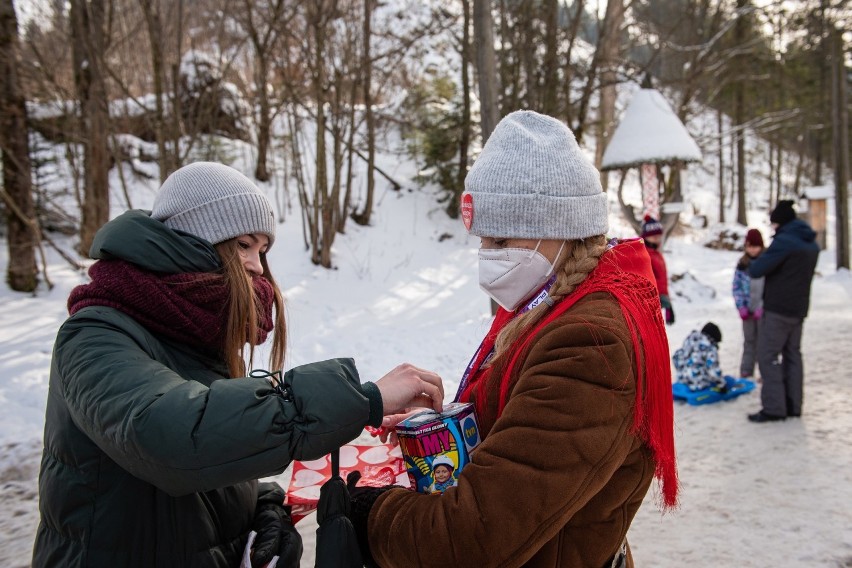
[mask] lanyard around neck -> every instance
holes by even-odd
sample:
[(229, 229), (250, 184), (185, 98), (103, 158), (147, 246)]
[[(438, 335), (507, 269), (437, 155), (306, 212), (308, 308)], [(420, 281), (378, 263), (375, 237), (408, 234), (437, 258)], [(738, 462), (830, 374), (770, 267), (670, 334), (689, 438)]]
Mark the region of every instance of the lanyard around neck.
[[(452, 402), (458, 402), (461, 395), (467, 388), (470, 378), (478, 372), (480, 368), (490, 360), (494, 353), (495, 348), (494, 341), (499, 330), (494, 330), (494, 334), (490, 333), (482, 341), (469, 362), (463, 374), (456, 394)], [(509, 323), (512, 319), (533, 309), (543, 302), (552, 307), (553, 301), (549, 294), (549, 290), (557, 278), (554, 273), (550, 278), (543, 286), (537, 295), (532, 299), (521, 309), (515, 312), (503, 325), (504, 326)], [(480, 359), (480, 354), (487, 348), (487, 353)]]

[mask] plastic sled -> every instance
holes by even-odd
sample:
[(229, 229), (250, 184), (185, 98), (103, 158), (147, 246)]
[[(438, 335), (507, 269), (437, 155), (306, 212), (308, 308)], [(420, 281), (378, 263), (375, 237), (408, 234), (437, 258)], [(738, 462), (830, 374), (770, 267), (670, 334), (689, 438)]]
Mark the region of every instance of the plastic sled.
[(728, 390), (722, 393), (711, 388), (694, 391), (689, 390), (688, 385), (677, 382), (672, 385), (672, 392), (674, 400), (682, 400), (691, 405), (701, 405), (714, 403), (725, 400), (729, 400), (753, 390), (756, 386), (754, 382), (748, 379), (742, 378), (734, 378), (730, 376), (724, 376), (725, 380), (728, 386)]

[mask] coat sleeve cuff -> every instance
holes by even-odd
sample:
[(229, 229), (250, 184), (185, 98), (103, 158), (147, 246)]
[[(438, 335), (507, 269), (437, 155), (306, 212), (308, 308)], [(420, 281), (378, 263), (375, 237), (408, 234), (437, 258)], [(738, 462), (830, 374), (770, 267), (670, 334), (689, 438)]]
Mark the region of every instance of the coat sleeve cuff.
[(366, 382), (361, 384), (363, 394), (368, 398), (370, 411), (367, 425), (374, 427), (378, 427), (381, 426), (383, 415), (383, 403), (380, 391), (374, 382)]

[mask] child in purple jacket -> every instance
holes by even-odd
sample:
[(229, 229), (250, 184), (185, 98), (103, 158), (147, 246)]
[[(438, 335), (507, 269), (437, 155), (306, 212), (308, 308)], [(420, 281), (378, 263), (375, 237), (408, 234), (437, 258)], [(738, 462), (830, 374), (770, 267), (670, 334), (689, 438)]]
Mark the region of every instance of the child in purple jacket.
[(764, 243), (760, 231), (756, 229), (749, 229), (746, 235), (744, 247), (745, 252), (739, 260), (734, 273), (732, 291), (736, 307), (742, 321), (744, 341), (743, 346), (743, 352), (740, 367), (740, 377), (752, 377), (756, 361), (756, 349), (758, 338), (758, 323), (763, 313), (763, 299), (764, 277), (752, 278), (749, 274), (750, 263), (764, 251)]

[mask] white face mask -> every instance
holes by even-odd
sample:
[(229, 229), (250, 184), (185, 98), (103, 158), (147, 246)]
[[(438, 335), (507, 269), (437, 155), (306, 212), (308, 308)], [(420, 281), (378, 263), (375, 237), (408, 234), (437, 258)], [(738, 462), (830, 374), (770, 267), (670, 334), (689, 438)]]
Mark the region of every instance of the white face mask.
[[(478, 254), (479, 258), (479, 286), (506, 311), (513, 311), (526, 299), (543, 286), (551, 274), (554, 266), (545, 256), (538, 252), (540, 239), (534, 250), (519, 248), (493, 249), (480, 249)], [(555, 264), (564, 246), (564, 241), (556, 257)]]

